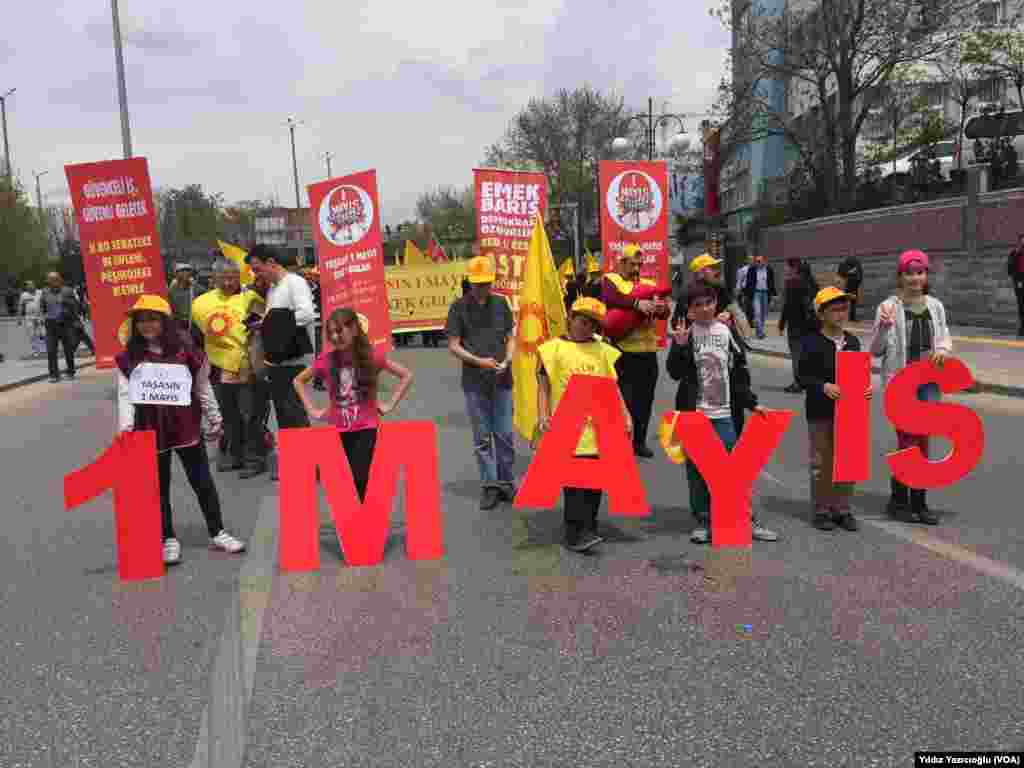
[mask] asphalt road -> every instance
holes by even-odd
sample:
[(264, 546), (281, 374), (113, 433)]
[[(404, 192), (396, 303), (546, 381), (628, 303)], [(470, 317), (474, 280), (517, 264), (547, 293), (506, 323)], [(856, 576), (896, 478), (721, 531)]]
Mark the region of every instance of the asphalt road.
[[(444, 351), (411, 348), (397, 353), (419, 375), (399, 417), (435, 419), (439, 427), (447, 558), (438, 564), (405, 561), (402, 512), (395, 514), (385, 564), (376, 568), (346, 568), (323, 508), (320, 573), (284, 575), (275, 572), (276, 490), (268, 481), (218, 475), (228, 527), (254, 545), (242, 559), (208, 551), (200, 513), (177, 471), (173, 498), (185, 561), (157, 583), (120, 584), (116, 572), (110, 499), (63, 511), (62, 475), (96, 458), (113, 432), (110, 374), (90, 371), (70, 387), (33, 386), (0, 395), (4, 459), (0, 465), (0, 576), (4, 630), (0, 637), (0, 765), (6, 766), (648, 766), (911, 766), (915, 749), (1024, 749), (1024, 569), (1017, 455), (1024, 401), (983, 395), (964, 397), (984, 418), (988, 443), (983, 466), (958, 486), (930, 494), (944, 525), (915, 531), (883, 519), (886, 484), (882, 454), (896, 443), (876, 404), (874, 477), (856, 497), (865, 524), (859, 533), (820, 533), (807, 524), (805, 424), (799, 414), (759, 484), (754, 501), (782, 541), (755, 545), (749, 555), (722, 556), (692, 544), (684, 472), (661, 457), (640, 466), (653, 509), (648, 519), (601, 518), (608, 540), (594, 556), (577, 556), (560, 549), (560, 511), (479, 510), (476, 472), (457, 370)], [(789, 380), (787, 361), (754, 358), (754, 385), (770, 408), (802, 405), (781, 389)], [(671, 407), (673, 384), (663, 373), (657, 410)]]

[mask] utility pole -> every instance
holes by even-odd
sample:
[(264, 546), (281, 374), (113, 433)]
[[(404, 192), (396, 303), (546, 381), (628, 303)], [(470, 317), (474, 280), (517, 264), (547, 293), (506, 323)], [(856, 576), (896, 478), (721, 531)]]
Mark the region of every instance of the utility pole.
[(326, 151), (325, 156), (327, 168), (327, 177), (328, 179), (332, 178), (331, 165), (332, 153)]
[(6, 114), (6, 99), (16, 92), (16, 88), (11, 88), (0, 97), (0, 116), (2, 116), (2, 130), (4, 146), (5, 168), (5, 173), (9, 186), (12, 186), (12, 169), (8, 138)]
[(124, 61), (117, 0), (111, 0), (114, 42), (116, 63), (123, 149), (124, 159), (132, 158), (132, 147), (126, 90)]
[(292, 158), (293, 162), (293, 170), (295, 194), (296, 208), (300, 210), (301, 206), (298, 176), (295, 143), (295, 129), (297, 122), (291, 117), (289, 117), (287, 123), (290, 129)]

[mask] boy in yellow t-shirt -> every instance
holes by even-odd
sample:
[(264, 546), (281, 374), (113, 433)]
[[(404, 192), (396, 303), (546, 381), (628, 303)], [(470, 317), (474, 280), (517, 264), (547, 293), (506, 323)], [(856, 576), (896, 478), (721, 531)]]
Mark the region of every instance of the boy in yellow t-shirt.
[[(564, 394), (570, 379), (575, 374), (599, 376), (617, 380), (615, 365), (621, 352), (603, 341), (597, 334), (606, 313), (605, 305), (594, 298), (585, 297), (576, 300), (571, 309), (568, 336), (550, 340), (538, 347), (538, 428), (542, 434), (549, 429), (551, 416)], [(564, 488), (564, 513), (567, 549), (583, 553), (602, 541), (596, 530), (596, 520), (603, 494), (601, 490), (568, 487)], [(574, 452), (577, 457), (596, 458), (598, 454), (596, 437), (592, 426), (586, 425)], [(628, 433), (632, 435), (633, 423), (620, 393), (619, 398), (624, 414)]]

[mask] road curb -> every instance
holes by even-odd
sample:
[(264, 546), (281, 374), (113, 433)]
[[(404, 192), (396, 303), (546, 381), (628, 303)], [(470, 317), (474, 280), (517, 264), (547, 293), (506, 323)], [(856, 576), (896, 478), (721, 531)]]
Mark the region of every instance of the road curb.
[[(45, 373), (5, 384), (0, 384), (0, 393), (6, 392), (36, 383), (49, 380), (49, 373)], [(95, 367), (95, 362), (87, 362), (89, 363), (76, 364), (76, 370), (78, 371), (90, 368)]]
[[(972, 394), (993, 394), (1010, 397), (1024, 398), (1024, 386), (1010, 386), (977, 380), (975, 386), (966, 391)], [(763, 349), (758, 347), (750, 346), (750, 352), (758, 355), (783, 359), (791, 359), (790, 355), (784, 352)], [(872, 373), (879, 374), (881, 368), (877, 365), (872, 365)]]

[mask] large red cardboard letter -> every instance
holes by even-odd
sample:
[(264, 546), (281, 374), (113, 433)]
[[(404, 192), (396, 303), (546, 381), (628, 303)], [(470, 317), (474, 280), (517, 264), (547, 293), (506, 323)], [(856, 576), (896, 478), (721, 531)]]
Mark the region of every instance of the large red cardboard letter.
[[(595, 376), (574, 375), (570, 380), (553, 416), (550, 431), (542, 439), (514, 502), (516, 508), (552, 508), (558, 504), (559, 495), (564, 487), (586, 488), (607, 491), (610, 513), (621, 516), (640, 517), (649, 515), (649, 508), (626, 429), (618, 386), (613, 379)], [(599, 455), (597, 459), (574, 458), (576, 447), (588, 417), (592, 420), (597, 439)]]
[(123, 580), (142, 580), (161, 577), (164, 573), (161, 549), (161, 519), (155, 431), (125, 432), (117, 436), (111, 446), (94, 462), (67, 475), (64, 479), (65, 508), (69, 511), (90, 501), (108, 490), (112, 490), (116, 531), (116, 546), (119, 577)]
[(912, 488), (926, 489), (949, 486), (966, 477), (979, 463), (984, 451), (984, 427), (978, 415), (968, 407), (950, 403), (923, 402), (917, 398), (918, 387), (926, 383), (936, 382), (943, 393), (950, 394), (972, 387), (974, 380), (968, 368), (959, 360), (947, 357), (942, 368), (928, 361), (920, 361), (904, 368), (890, 382), (885, 393), (885, 413), (896, 430), (911, 434), (940, 436), (952, 442), (952, 452), (941, 461), (929, 461), (917, 446), (889, 453), (887, 459), (894, 478)]
[(436, 560), (444, 557), (436, 428), (433, 422), (394, 422), (380, 425), (364, 503), (360, 503), (349, 465), (336, 428), (283, 429), (279, 434), (281, 490), (280, 495), (280, 568), (286, 571), (310, 571), (319, 569), (319, 522), (316, 472), (318, 468), (346, 561), (351, 566), (375, 565), (382, 562), (399, 467), (405, 472), (406, 536), (406, 555), (413, 560)]
[(871, 357), (869, 352), (838, 352), (836, 368), (836, 383), (841, 392), (841, 398), (835, 404), (834, 428), (835, 444), (833, 475), (835, 482), (862, 482), (870, 479), (870, 401), (864, 396), (871, 383)]
[(711, 539), (714, 547), (750, 547), (752, 542), (750, 503), (753, 483), (777, 447), (793, 415), (792, 411), (772, 411), (754, 415), (747, 421), (740, 438), (731, 453), (727, 452), (722, 442), (708, 418), (701, 412), (682, 412), (676, 423), (676, 434), (687, 453), (689, 460), (694, 462), (708, 486), (711, 496)]

